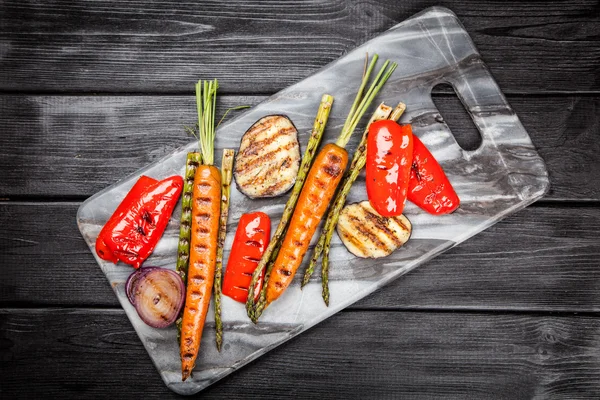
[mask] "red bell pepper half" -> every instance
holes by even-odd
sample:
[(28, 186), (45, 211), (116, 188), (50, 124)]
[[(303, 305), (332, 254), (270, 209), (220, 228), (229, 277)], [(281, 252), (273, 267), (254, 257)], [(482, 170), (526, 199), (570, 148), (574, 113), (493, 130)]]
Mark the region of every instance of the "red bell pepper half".
[(408, 183), (411, 169), (413, 150), (413, 137), (411, 125), (400, 125), (392, 120), (382, 120), (370, 124), (367, 142), (366, 175), (366, 183), (368, 199), (375, 210), (384, 217), (398, 216), (402, 214), (407, 196)]
[[(223, 282), (222, 293), (239, 302), (245, 303), (248, 296), (248, 290), (252, 275), (258, 264), (270, 240), (270, 220), (268, 215), (262, 212), (255, 212), (242, 215), (239, 222), (225, 272)], [(264, 271), (256, 285), (254, 291), (257, 301), (264, 280)]]
[(116, 263), (120, 260), (131, 265), (135, 268), (139, 268), (144, 260), (151, 254), (165, 230), (183, 187), (183, 179), (179, 176), (173, 176), (160, 181), (142, 176), (136, 183), (101, 230), (96, 242), (96, 252), (100, 258)]
[(413, 138), (413, 158), (409, 183), (408, 188), (408, 200), (415, 204), (429, 213), (436, 215), (447, 214), (456, 210), (459, 206), (460, 202), (459, 198), (440, 165), (423, 143), (415, 135)]
[(116, 220), (122, 218), (124, 213), (126, 213), (133, 202), (140, 197), (143, 192), (150, 186), (156, 183), (158, 181), (145, 175), (142, 175), (126, 195), (103, 228), (97, 238), (95, 248), (97, 253), (100, 258), (114, 263), (118, 263), (118, 259), (108, 247), (102, 238), (106, 235), (107, 226)]

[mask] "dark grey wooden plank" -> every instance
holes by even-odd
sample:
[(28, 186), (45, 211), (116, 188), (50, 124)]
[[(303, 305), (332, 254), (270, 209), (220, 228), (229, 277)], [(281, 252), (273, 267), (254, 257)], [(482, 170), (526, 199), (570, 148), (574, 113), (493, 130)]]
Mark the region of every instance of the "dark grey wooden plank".
[(598, 4), (596, 0), (546, 1), (415, 0), (410, 2), (368, 1), (294, 1), (262, 3), (245, 1), (211, 2), (128, 1), (124, 2), (67, 1), (57, 0), (53, 2), (4, 0), (0, 4), (0, 89), (16, 91), (91, 92), (188, 92), (191, 83), (201, 77), (217, 77), (229, 93), (272, 93), (300, 80), (364, 42), (423, 9), (433, 5), (447, 6), (458, 14), (504, 91), (508, 93), (530, 93), (576, 91), (587, 92), (600, 90), (600, 37), (597, 29), (600, 19)]
[[(183, 125), (193, 125), (197, 120), (195, 96), (140, 96), (43, 96), (39, 97), (19, 96), (0, 96), (0, 109), (4, 110), (0, 115), (0, 177), (0, 197), (23, 196), (88, 196), (115, 182), (142, 167), (158, 160), (180, 147), (196, 139), (184, 132)], [(255, 105), (266, 97), (256, 97), (222, 96), (219, 102), (218, 115), (222, 115), (227, 108), (239, 105)]]
[(427, 308), (500, 310), (505, 309), (524, 311), (529, 310), (600, 311), (600, 297), (596, 297), (596, 293), (600, 293), (600, 280), (595, 278), (600, 266), (600, 246), (597, 241), (600, 230), (600, 207), (530, 207), (511, 216), (476, 236), (464, 242), (378, 292), (364, 299), (356, 308), (391, 308), (399, 306), (418, 309)]
[[(597, 347), (600, 319), (596, 317), (450, 313), (370, 312), (342, 312), (224, 379), (201, 394), (209, 398), (343, 398), (348, 399), (379, 398), (424, 398), (547, 399), (593, 399), (600, 391), (600, 359)], [(143, 392), (145, 398), (174, 397), (164, 385), (123, 312), (115, 310), (14, 310), (0, 310), (2, 397), (44, 398), (137, 397)]]
[[(404, 276), (353, 306), (354, 309), (433, 309), (520, 310), (600, 312), (600, 243), (597, 238), (600, 227), (600, 207), (558, 207), (530, 207), (510, 217)], [(75, 219), (78, 203), (19, 204), (5, 203), (0, 205), (0, 251), (4, 278), (0, 282), (0, 306), (119, 306), (109, 284), (77, 230)]]
[[(193, 124), (197, 117), (193, 96), (35, 96), (5, 95), (0, 97), (0, 164), (0, 198), (35, 196), (61, 197), (70, 196), (89, 196), (193, 140), (182, 128), (184, 124)], [(552, 185), (546, 200), (600, 200), (600, 181), (596, 178), (600, 167), (600, 141), (598, 135), (600, 124), (600, 97), (534, 97), (514, 97), (508, 98), (547, 164)], [(445, 118), (458, 122), (455, 130), (459, 136), (469, 131), (473, 123), (463, 117), (460, 104), (454, 96), (440, 96), (435, 99)], [(226, 108), (238, 105), (254, 105), (267, 98), (260, 96), (222, 96), (219, 105), (219, 116)]]

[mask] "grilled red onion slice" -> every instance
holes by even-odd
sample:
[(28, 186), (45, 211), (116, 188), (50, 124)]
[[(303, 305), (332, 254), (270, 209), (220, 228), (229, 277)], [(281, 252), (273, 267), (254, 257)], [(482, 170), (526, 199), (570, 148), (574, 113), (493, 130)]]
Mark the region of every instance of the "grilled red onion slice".
[(140, 275), (132, 277), (128, 280), (128, 297), (136, 309), (141, 319), (150, 326), (156, 328), (164, 328), (174, 323), (179, 314), (184, 302), (185, 287), (181, 278), (177, 273), (171, 270), (157, 267), (145, 267), (133, 273)]
[(145, 276), (149, 272), (160, 267), (142, 267), (135, 270), (128, 278), (126, 282), (126, 294), (131, 304), (135, 306), (135, 298), (133, 294), (133, 289), (141, 277)]

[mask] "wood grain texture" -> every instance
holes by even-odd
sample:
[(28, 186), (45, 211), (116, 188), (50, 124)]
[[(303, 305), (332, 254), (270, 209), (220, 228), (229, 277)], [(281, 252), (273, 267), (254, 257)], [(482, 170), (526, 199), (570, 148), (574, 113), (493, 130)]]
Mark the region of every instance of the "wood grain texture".
[(300, 80), (364, 42), (429, 6), (439, 5), (451, 8), (463, 22), (505, 93), (596, 92), (600, 91), (600, 36), (597, 28), (600, 21), (600, 8), (596, 0), (550, 1), (525, 2), (514, 0), (497, 2), (471, 0), (449, 1), (418, 0), (392, 3), (382, 0), (358, 0), (294, 1), (262, 3), (255, 1), (205, 1), (201, 2), (145, 1), (108, 2), (55, 0), (51, 2), (6, 0), (0, 3), (0, 90), (39, 92), (132, 92), (161, 93), (188, 92), (191, 83), (200, 78), (218, 78), (228, 93), (272, 93)]
[[(553, 207), (531, 207), (514, 215), (404, 276), (372, 295), (355, 304), (352, 309), (386, 309), (391, 310), (420, 309), (522, 310), (600, 312), (600, 243), (597, 238), (600, 227), (600, 208), (592, 207), (579, 208), (557, 206)], [(0, 224), (3, 228), (0, 238), (0, 250), (3, 254), (3, 272), (8, 279), (0, 281), (0, 306), (101, 306), (120, 307), (106, 279), (80, 235), (75, 222), (77, 203), (10, 203), (0, 205)]]
[[(0, 197), (8, 197), (12, 195), (71, 196), (88, 196), (113, 183), (142, 167), (158, 160), (180, 147), (196, 139), (184, 132), (184, 125), (193, 126), (197, 120), (195, 96), (156, 97), (72, 96), (33, 97), (27, 96), (0, 96), (0, 108), (6, 111), (0, 115), (1, 148), (0, 170), (12, 171), (1, 179)], [(262, 97), (221, 97), (217, 114), (222, 115), (227, 108), (240, 105), (255, 105)]]
[[(533, 399), (581, 399), (594, 398), (600, 391), (600, 358), (597, 350), (600, 340), (600, 320), (594, 317), (451, 313), (389, 312), (342, 312), (202, 392), (208, 398), (275, 398), (292, 396), (296, 398), (438, 398)], [(4, 396), (80, 398), (117, 396), (126, 398), (144, 393), (144, 398), (175, 397), (163, 384), (123, 312), (119, 310), (14, 310), (0, 310), (0, 342), (2, 389)], [(35, 385), (30, 384), (31, 372), (35, 370)]]
[[(194, 140), (183, 131), (183, 124), (193, 124), (196, 118), (194, 96), (40, 96), (2, 95), (0, 102), (0, 137), (0, 198), (22, 198), (28, 196), (58, 197), (89, 196), (145, 166), (160, 159), (179, 147)], [(551, 187), (546, 199), (554, 201), (573, 200), (600, 200), (600, 181), (596, 178), (600, 167), (600, 97), (553, 97), (510, 97), (509, 101), (532, 138), (549, 171)], [(464, 118), (460, 103), (454, 96), (436, 96), (436, 102), (444, 117), (457, 122), (455, 132), (457, 136), (467, 136), (473, 122)], [(255, 105), (267, 98), (262, 96), (222, 96), (218, 108), (218, 116), (227, 108), (238, 105)]]

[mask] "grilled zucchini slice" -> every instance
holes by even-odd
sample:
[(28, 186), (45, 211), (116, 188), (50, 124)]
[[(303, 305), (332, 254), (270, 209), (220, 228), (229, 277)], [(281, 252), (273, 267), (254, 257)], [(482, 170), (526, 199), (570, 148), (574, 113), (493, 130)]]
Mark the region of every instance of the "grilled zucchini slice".
[(338, 235), (348, 250), (356, 256), (364, 258), (378, 258), (387, 256), (400, 247), (409, 239), (412, 229), (410, 221), (403, 215), (395, 217), (383, 217), (375, 211), (368, 201), (347, 205), (341, 210), (337, 226)]

